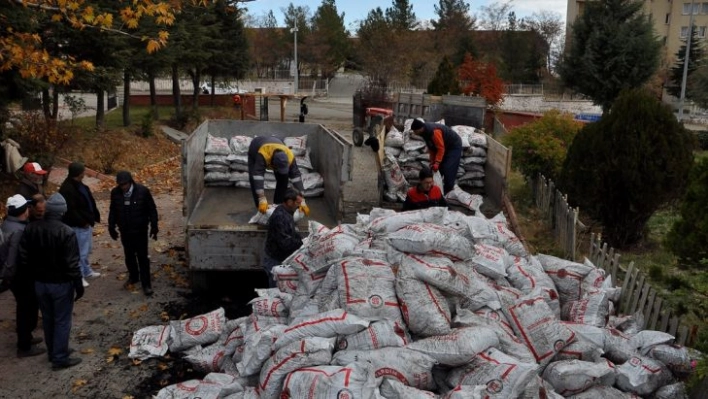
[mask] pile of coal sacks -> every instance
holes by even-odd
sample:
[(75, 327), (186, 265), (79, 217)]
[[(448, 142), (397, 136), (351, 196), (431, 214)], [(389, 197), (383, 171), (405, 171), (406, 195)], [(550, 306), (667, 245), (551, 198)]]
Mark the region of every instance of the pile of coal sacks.
[(543, 254), (530, 255), (509, 227), (503, 214), (490, 218), (437, 208), (399, 213), (376, 208), (368, 215), (359, 215), (356, 223), (329, 228), (310, 221), (310, 233), (302, 247), (274, 270), (279, 288), (257, 290), (250, 316), (227, 321), (222, 308), (187, 320), (143, 328), (134, 334), (130, 357), (141, 359), (162, 356), (168, 351), (182, 356), (207, 375), (203, 379), (187, 381), (163, 388), (156, 398), (388, 398), (637, 398), (686, 398), (683, 382), (695, 370), (697, 352), (675, 345), (672, 335), (642, 329), (644, 322), (639, 315), (617, 315), (615, 309), (621, 293), (604, 272), (589, 262), (573, 262)]
[[(429, 167), (429, 153), (424, 141), (410, 130), (412, 119), (405, 121), (403, 133), (393, 126), (386, 135), (384, 143), (384, 152), (385, 156), (382, 167), (384, 171), (386, 186), (385, 199), (392, 202), (404, 201), (408, 188), (418, 183), (418, 174), (423, 166)], [(457, 185), (472, 191), (484, 192), (485, 167), (487, 156), (487, 135), (471, 126), (457, 125), (450, 128), (461, 137), (463, 152), (457, 174)], [(444, 120), (438, 122), (444, 124)]]

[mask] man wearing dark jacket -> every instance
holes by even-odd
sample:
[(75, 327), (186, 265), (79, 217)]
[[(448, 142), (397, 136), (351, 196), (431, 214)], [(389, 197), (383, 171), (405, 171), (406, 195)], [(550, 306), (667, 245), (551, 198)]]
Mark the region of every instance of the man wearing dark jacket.
[(41, 338), (33, 338), (32, 333), (37, 328), (39, 307), (35, 291), (33, 278), (27, 269), (18, 269), (17, 264), (20, 240), (28, 222), (30, 202), (21, 195), (17, 194), (7, 199), (7, 217), (0, 228), (7, 240), (0, 247), (0, 266), (3, 266), (3, 285), (8, 283), (16, 301), (17, 357), (35, 356), (46, 352), (45, 349), (33, 345), (43, 342)]
[(84, 290), (79, 263), (79, 250), (76, 236), (73, 230), (60, 220), (68, 208), (62, 194), (56, 193), (46, 201), (46, 211), (44, 219), (27, 224), (20, 241), (18, 259), (18, 270), (27, 270), (34, 280), (34, 286), (42, 316), (44, 335), (50, 361), (54, 370), (63, 369), (81, 363), (81, 358), (69, 358), (69, 340), (72, 321), (73, 303), (84, 295)]
[(284, 194), (284, 199), (283, 203), (277, 206), (268, 220), (268, 230), (265, 244), (263, 260), (263, 266), (268, 276), (270, 287), (275, 287), (276, 283), (272, 271), (273, 267), (279, 265), (294, 252), (302, 246), (302, 238), (296, 229), (296, 225), (294, 219), (294, 213), (302, 204), (303, 198), (301, 193), (293, 189), (287, 189)]
[(119, 236), (116, 226), (120, 232), (121, 243), (124, 249), (125, 263), (130, 277), (124, 286), (127, 290), (139, 281), (141, 282), (144, 294), (148, 296), (152, 295), (153, 291), (151, 286), (150, 261), (148, 257), (148, 227), (150, 228), (149, 236), (157, 241), (158, 227), (158, 214), (154, 200), (149, 189), (133, 180), (132, 175), (127, 171), (122, 171), (117, 174), (116, 182), (118, 186), (112, 189), (110, 196), (111, 200), (108, 221), (110, 237), (116, 241)]
[[(271, 170), (275, 173), (276, 185), (273, 202), (277, 205), (283, 203), (285, 191), (288, 187), (288, 179), (292, 182), (293, 186), (302, 193), (304, 188), (300, 172), (292, 152), (279, 138), (261, 136), (253, 139), (248, 149), (248, 160), (249, 180), (255, 204), (259, 212), (265, 214), (268, 208), (268, 204), (264, 190), (266, 168)], [(299, 209), (308, 217), (310, 210), (303, 199)]]
[(72, 162), (68, 168), (68, 176), (61, 185), (59, 191), (65, 199), (67, 204), (67, 210), (62, 221), (74, 230), (78, 243), (80, 254), (80, 267), (83, 279), (83, 286), (88, 286), (85, 277), (99, 277), (100, 273), (93, 271), (89, 262), (89, 258), (92, 248), (92, 244), (93, 228), (94, 224), (100, 222), (100, 214), (93, 196), (89, 188), (82, 181), (85, 174), (85, 168), (83, 164), (78, 162)]
[(421, 118), (415, 118), (410, 126), (414, 134), (421, 136), (424, 140), (428, 149), (430, 157), (430, 169), (434, 172), (440, 171), (443, 179), (443, 190), (445, 194), (453, 190), (462, 154), (462, 144), (460, 136), (454, 131), (447, 126), (437, 123), (427, 123)]

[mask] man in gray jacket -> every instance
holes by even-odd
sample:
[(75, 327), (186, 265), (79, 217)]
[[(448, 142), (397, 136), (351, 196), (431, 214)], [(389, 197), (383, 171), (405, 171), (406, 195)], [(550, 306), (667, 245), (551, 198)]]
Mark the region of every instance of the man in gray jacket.
[(8, 284), (16, 300), (17, 357), (24, 357), (35, 356), (46, 352), (45, 349), (34, 345), (42, 342), (41, 337), (34, 338), (31, 333), (37, 328), (39, 307), (35, 292), (33, 279), (26, 269), (17, 267), (17, 258), (20, 241), (28, 222), (30, 202), (19, 193), (7, 199), (6, 205), (8, 214), (0, 229), (5, 237), (5, 241), (0, 247), (0, 258), (2, 265), (2, 272), (3, 284)]

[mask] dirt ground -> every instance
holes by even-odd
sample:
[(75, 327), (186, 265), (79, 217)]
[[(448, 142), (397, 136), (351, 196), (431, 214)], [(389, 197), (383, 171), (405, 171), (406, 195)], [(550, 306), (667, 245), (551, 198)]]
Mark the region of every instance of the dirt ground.
[[(130, 342), (134, 332), (143, 327), (166, 324), (170, 320), (182, 319), (224, 307), (228, 319), (235, 318), (251, 313), (246, 303), (255, 296), (252, 288), (266, 286), (265, 276), (259, 273), (248, 275), (225, 275), (223, 282), (210, 296), (195, 296), (191, 294), (184, 250), (184, 218), (182, 214), (182, 190), (179, 177), (179, 158), (175, 158), (154, 167), (159, 172), (136, 179), (142, 181), (153, 190), (159, 214), (159, 241), (150, 241), (151, 267), (154, 295), (147, 298), (141, 290), (127, 291), (122, 286), (127, 277), (120, 242), (111, 240), (107, 232), (108, 194), (113, 182), (87, 179), (97, 200), (104, 222), (95, 227), (93, 252), (90, 258), (93, 268), (103, 275), (90, 280), (85, 296), (75, 303), (70, 345), (75, 351), (73, 355), (82, 359), (82, 363), (69, 369), (53, 371), (46, 355), (20, 359), (16, 357), (15, 300), (10, 291), (0, 294), (0, 398), (149, 398), (164, 386), (204, 376), (193, 371), (187, 362), (171, 356), (134, 363), (128, 356)], [(307, 122), (322, 123), (347, 135), (351, 135), (351, 104), (312, 104)], [(53, 180), (61, 182), (65, 169), (56, 166), (52, 171)], [(37, 338), (43, 335), (41, 323), (34, 334)], [(175, 157), (180, 152), (176, 146)]]

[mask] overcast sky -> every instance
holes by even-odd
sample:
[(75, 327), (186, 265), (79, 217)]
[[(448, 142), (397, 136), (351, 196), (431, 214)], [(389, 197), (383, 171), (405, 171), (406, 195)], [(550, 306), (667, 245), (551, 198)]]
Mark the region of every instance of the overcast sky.
[[(351, 31), (355, 30), (358, 25), (358, 21), (365, 19), (370, 10), (380, 6), (384, 10), (392, 6), (393, 1), (369, 0), (336, 0), (337, 10), (345, 15), (345, 27)], [(280, 25), (283, 25), (283, 10), (291, 3), (296, 6), (308, 6), (312, 15), (322, 2), (321, 0), (255, 0), (244, 3), (252, 16), (260, 17), (272, 10)], [(519, 18), (527, 16), (542, 10), (558, 13), (562, 21), (565, 21), (567, 0), (512, 0), (511, 5)], [(436, 0), (409, 0), (418, 19), (437, 19), (434, 10), (434, 6), (440, 3)], [(504, 3), (500, 1), (475, 0), (468, 0), (472, 14), (480, 14), (480, 7), (496, 3)]]

